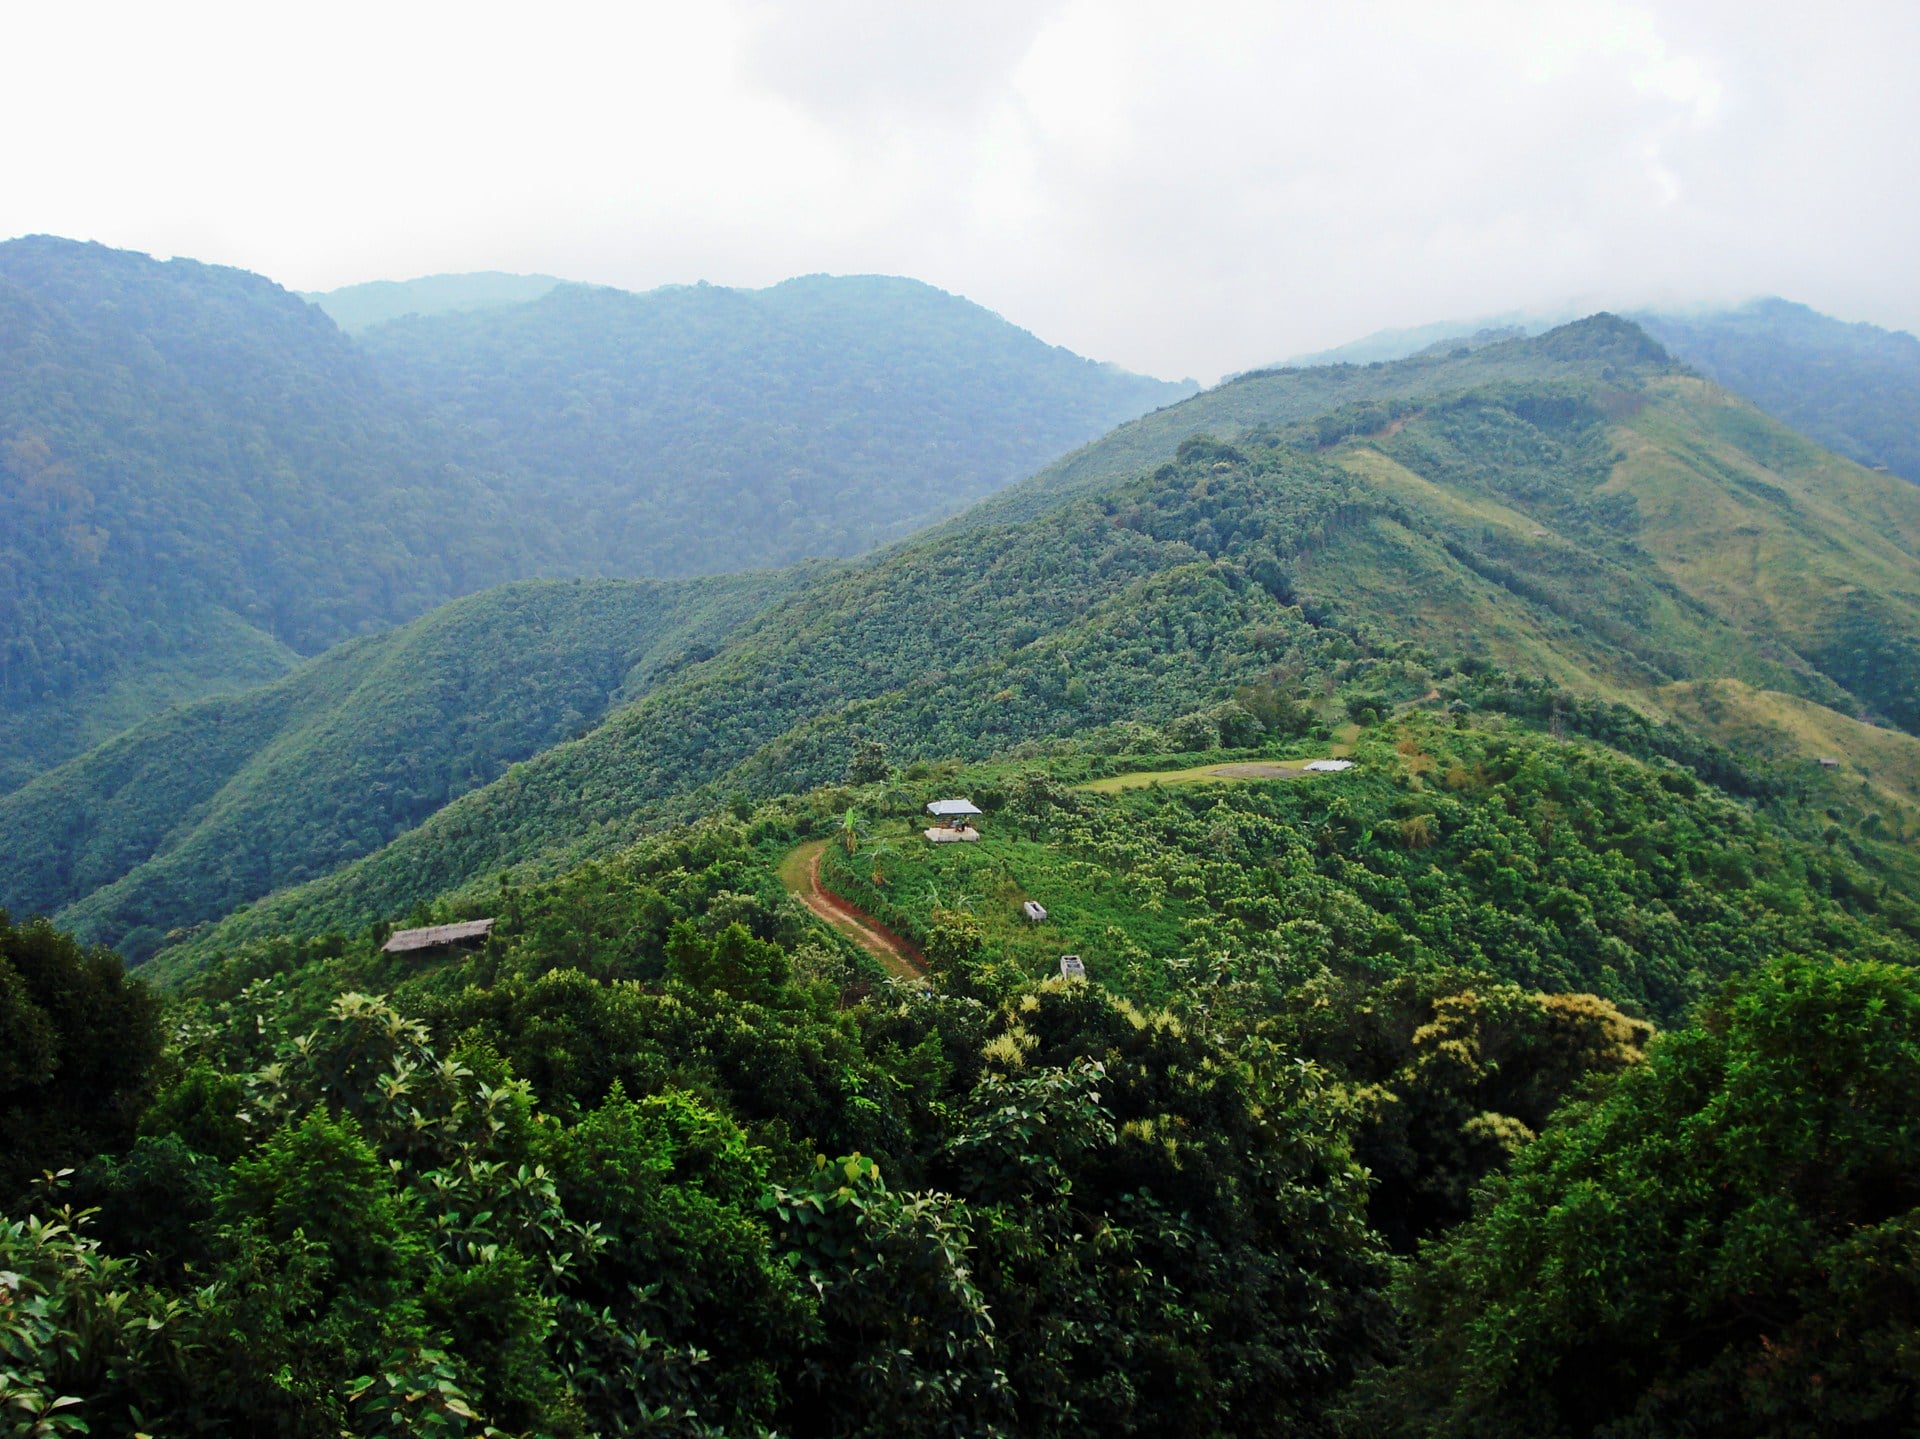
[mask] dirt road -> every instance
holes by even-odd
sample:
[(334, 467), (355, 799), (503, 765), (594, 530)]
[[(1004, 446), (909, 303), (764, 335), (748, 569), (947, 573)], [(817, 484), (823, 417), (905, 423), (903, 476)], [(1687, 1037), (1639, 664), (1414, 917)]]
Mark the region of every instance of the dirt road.
[(816, 840), (798, 846), (780, 865), (778, 874), (787, 890), (822, 920), (869, 951), (895, 976), (911, 979), (924, 978), (927, 971), (913, 947), (856, 906), (825, 888), (820, 879), (820, 863), (828, 841)]

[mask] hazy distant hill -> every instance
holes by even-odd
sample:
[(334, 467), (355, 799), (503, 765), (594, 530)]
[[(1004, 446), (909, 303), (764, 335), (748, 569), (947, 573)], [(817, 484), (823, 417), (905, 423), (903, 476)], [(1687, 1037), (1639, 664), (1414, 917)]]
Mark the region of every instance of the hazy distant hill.
[[(961, 299), (904, 280), (815, 278), (752, 293), (699, 287), (638, 295), (565, 286), (530, 303), (393, 321), (355, 343), (318, 309), (249, 273), (41, 237), (0, 245), (0, 794), (171, 703), (253, 685), (339, 640), (396, 624), (452, 597), (523, 575), (691, 576), (857, 552), (1015, 479), (1120, 421), (1187, 392), (1059, 351)], [(422, 306), (518, 299), (540, 277), (452, 276), (365, 291), (341, 303)]]
[(1776, 297), (1723, 312), (1639, 315), (1646, 328), (1686, 363), (1837, 453), (1920, 483), (1920, 339), (1905, 332), (1838, 320)]
[(640, 293), (567, 285), (526, 306), (392, 322), (361, 337), (383, 374), (440, 417), (462, 463), (494, 473), (519, 503), (553, 517), (585, 566), (604, 572), (682, 575), (856, 553), (962, 507), (1125, 420), (1191, 393), (1192, 387), (1137, 376), (1050, 346), (971, 302), (907, 279), (811, 276), (754, 292), (699, 285)]
[[(359, 926), (521, 865), (543, 870), (614, 846), (662, 821), (715, 806), (729, 793), (774, 794), (836, 779), (857, 736), (882, 740), (896, 756), (981, 755), (1048, 738), (1170, 722), (1257, 684), (1371, 686), (1416, 699), (1433, 676), (1493, 663), (1659, 718), (1667, 686), (1723, 678), (1836, 710), (1823, 736), (1847, 734), (1844, 711), (1920, 724), (1920, 607), (1907, 582), (1920, 558), (1920, 490), (1836, 459), (1709, 384), (1677, 372), (1640, 330), (1604, 316), (1501, 351), (1501, 375), (1475, 387), (1364, 400), (1303, 422), (1289, 417), (1298, 395), (1259, 375), (1190, 402), (1192, 420), (1220, 433), (1230, 410), (1241, 432), (1188, 444), (1121, 481), (1089, 482), (998, 522), (960, 523), (784, 601), (737, 631), (716, 654), (612, 715), (580, 743), (550, 751), (341, 872), (263, 902), (165, 960), (173, 969), (245, 936)], [(1530, 353), (1540, 377), (1519, 378)]]
[(233, 270), (36, 236), (0, 245), (0, 790), (169, 703), (256, 682), (345, 637), (394, 624), (450, 597), (525, 571), (537, 524), (512, 523), (502, 502), (454, 465), (329, 319), (264, 278)]
[(553, 277), (492, 272), (431, 275), (407, 281), (378, 280), (322, 292), (297, 292), (304, 299), (322, 308), (344, 331), (355, 332), (399, 317), (473, 311), (535, 300), (563, 282)]
[[(1634, 313), (1630, 316), (1680, 360), (1839, 454), (1920, 483), (1920, 338), (1865, 323), (1847, 323), (1788, 300), (1766, 297), (1735, 308)], [(1481, 332), (1509, 328), (1537, 334), (1564, 318), (1514, 312), (1505, 315), (1378, 332), (1346, 345), (1289, 360), (1291, 367), (1394, 361), (1425, 350), (1472, 342)]]
[(769, 600), (806, 581), (805, 573), (793, 571), (686, 581), (524, 581), (452, 603), (400, 629), (340, 645), (272, 684), (168, 711), (0, 799), (0, 910), (60, 914), (63, 923), (114, 936), (124, 955), (137, 961), (159, 946), (167, 930), (218, 917), (272, 890), (327, 872), (390, 841), (459, 795), (496, 779), (509, 765), (592, 728), (613, 702), (634, 700), (677, 667), (703, 657)]

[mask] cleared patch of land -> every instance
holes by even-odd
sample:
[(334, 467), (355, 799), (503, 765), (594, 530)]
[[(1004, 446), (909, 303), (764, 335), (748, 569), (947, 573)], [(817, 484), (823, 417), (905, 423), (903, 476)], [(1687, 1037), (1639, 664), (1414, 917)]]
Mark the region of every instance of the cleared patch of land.
[(1169, 785), (1258, 780), (1290, 780), (1304, 777), (1307, 759), (1246, 762), (1198, 766), (1184, 769), (1141, 772), (1107, 777), (1086, 782), (1075, 787), (1089, 792), (1112, 793), (1155, 785)]

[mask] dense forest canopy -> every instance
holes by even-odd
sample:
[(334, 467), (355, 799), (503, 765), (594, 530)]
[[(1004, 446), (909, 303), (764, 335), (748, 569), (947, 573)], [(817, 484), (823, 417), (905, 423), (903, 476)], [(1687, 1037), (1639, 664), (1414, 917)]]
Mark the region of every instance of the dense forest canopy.
[[(451, 598), (524, 575), (676, 576), (755, 568), (862, 550), (1020, 477), (1118, 422), (1191, 391), (1072, 356), (959, 299), (907, 281), (815, 278), (757, 293), (695, 288), (638, 296), (576, 287), (478, 316), (452, 312), (504, 289), (484, 276), (407, 289), (429, 317), (399, 321), (356, 344), (318, 310), (257, 275), (37, 236), (0, 245), (0, 793), (173, 703), (247, 688), (344, 639), (388, 628)], [(523, 302), (543, 289), (490, 277)]]
[(566, 285), (527, 305), (393, 321), (360, 336), (382, 374), (436, 416), (463, 464), (494, 474), (525, 504), (544, 503), (578, 548), (577, 558), (603, 572), (682, 575), (857, 553), (947, 514), (1143, 412), (1184, 398), (1194, 388), (1125, 373), (1048, 345), (974, 304), (917, 282), (896, 278), (811, 276), (753, 292), (698, 284), (641, 293)]
[[(1743, 724), (1724, 704), (1702, 708), (1692, 687), (1731, 678), (1759, 705), (1803, 704), (1864, 735), (1867, 717), (1912, 723), (1905, 670), (1920, 623), (1901, 575), (1920, 546), (1920, 491), (1834, 460), (1735, 401), (1652, 360), (1637, 374), (1614, 361), (1647, 343), (1611, 321), (1550, 339), (1568, 357), (1588, 343), (1614, 377), (1486, 386), (1462, 393), (1346, 407), (1313, 421), (1250, 430), (1237, 446), (1196, 439), (1152, 473), (1017, 523), (956, 525), (794, 593), (583, 737), (456, 801), (382, 850), (240, 913), (187, 942), (169, 966), (240, 935), (359, 926), (521, 865), (543, 872), (727, 801), (821, 784), (839, 774), (849, 737), (872, 738), (900, 757), (983, 756), (1026, 742), (1091, 734), (1124, 748), (1131, 724), (1163, 725), (1267, 682), (1376, 711), (1457, 684), (1463, 701), (1565, 709), (1612, 705), (1706, 742)], [(1802, 816), (1852, 835), (1887, 873), (1910, 873), (1920, 809), (1897, 785), (1860, 792), (1872, 776), (1788, 736), (1765, 756), (1821, 801)], [(117, 942), (139, 915), (98, 907), (72, 911), (87, 938)], [(1547, 679), (1552, 703), (1472, 678), (1486, 670)], [(1911, 752), (1874, 750), (1902, 774)]]
[[(1049, 1436), (1882, 1435), (1920, 1427), (1920, 1160), (1911, 1119), (1920, 1097), (1920, 489), (1841, 460), (1686, 370), (1633, 324), (1605, 317), (1386, 365), (1254, 374), (1132, 424), (968, 514), (862, 562), (702, 579), (507, 583), (331, 649), (272, 683), (163, 714), (0, 797), (0, 1411), (21, 1434)], [(262, 304), (407, 423), (462, 458), (439, 482), (512, 508), (520, 476), (603, 460), (663, 417), (632, 343), (715, 344), (761, 393), (795, 333), (852, 325), (852, 374), (924, 374), (871, 340), (900, 308), (934, 303), (965, 353), (980, 314), (880, 282), (622, 297), (564, 287), (533, 303), (383, 326), (379, 378), (321, 317), (247, 276), (130, 263), (126, 274)], [(474, 371), (391, 380), (463, 328), (498, 348)], [(386, 950), (395, 929), (491, 918), (465, 947)], [(972, 797), (977, 839), (929, 844), (927, 803)], [(609, 487), (543, 512), (618, 541)], [(575, 369), (552, 361), (556, 313), (601, 348)], [(151, 374), (182, 385), (211, 360), (187, 342)], [(890, 521), (851, 467), (842, 476), (876, 538)], [(670, 429), (713, 479), (713, 428)]]
[(36, 237), (0, 245), (0, 756), (0, 784), (10, 788), (35, 769), (96, 742), (167, 702), (256, 682), (341, 639), (388, 627), (454, 595), (524, 572), (530, 547), (493, 493), (452, 465), (331, 321), (266, 280), (243, 272)]

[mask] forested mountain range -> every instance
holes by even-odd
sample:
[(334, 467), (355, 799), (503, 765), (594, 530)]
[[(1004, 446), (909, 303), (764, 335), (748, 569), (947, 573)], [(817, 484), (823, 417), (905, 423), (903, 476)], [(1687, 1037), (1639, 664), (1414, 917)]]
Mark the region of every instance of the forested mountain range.
[[(383, 326), (363, 349), (318, 310), (257, 275), (36, 236), (0, 246), (0, 793), (171, 703), (246, 688), (345, 638), (390, 627), (455, 596), (526, 575), (694, 575), (852, 553), (1012, 480), (1119, 421), (1188, 391), (1077, 359), (954, 297), (906, 281), (814, 279), (760, 293), (696, 288), (639, 296), (576, 287), (481, 315), (447, 313)], [(439, 308), (501, 293), (500, 277), (443, 277), (406, 288), (408, 308)]]
[(1142, 378), (1047, 345), (974, 304), (917, 282), (896, 278), (811, 276), (757, 291), (695, 285), (638, 293), (568, 284), (529, 304), (397, 321), (368, 330), (360, 340), (387, 380), (436, 417), (463, 465), (494, 475), (519, 504), (551, 513), (581, 561), (600, 572), (681, 575), (855, 554), (952, 512), (1140, 413), (1185, 397), (1195, 386)]
[[(30, 883), (71, 898), (61, 923), (157, 956), (134, 978), (47, 924), (1, 922), (0, 1279), (16, 1409), (144, 1432), (907, 1435), (1482, 1436), (1901, 1432), (1920, 1405), (1910, 1365), (1920, 1072), (1920, 685), (1920, 488), (1840, 459), (1679, 365), (1635, 325), (1602, 315), (1547, 333), (1371, 370), (1253, 375), (1129, 426), (1034, 480), (866, 561), (736, 579), (507, 585), (339, 648), (256, 693), (167, 715), (0, 800)], [(395, 925), (491, 917), (472, 951), (382, 949)], [(924, 803), (958, 793), (980, 804), (977, 843), (928, 845)], [(348, 861), (192, 932), (156, 933), (291, 875)]]
[[(1631, 317), (1678, 359), (1826, 447), (1857, 462), (1920, 481), (1920, 338), (1866, 323), (1848, 323), (1787, 300), (1769, 296), (1735, 307), (1631, 312)], [(1416, 354), (1444, 354), (1516, 335), (1538, 334), (1568, 319), (1515, 312), (1468, 322), (1443, 322), (1407, 329), (1383, 331), (1336, 348), (1296, 357), (1288, 366), (1312, 367), (1392, 361)]]
[(539, 551), (497, 496), (455, 466), (327, 318), (259, 276), (38, 237), (0, 245), (0, 691), (0, 789), (172, 702), (257, 682), (344, 638), (393, 625), (453, 596), (524, 572)]
[(167, 931), (213, 920), (273, 890), (317, 876), (380, 847), (463, 793), (497, 779), (510, 765), (590, 730), (615, 704), (631, 702), (676, 669), (707, 656), (735, 626), (809, 576), (805, 568), (691, 581), (528, 581), (495, 588), (444, 606), (404, 627), (341, 644), (272, 683), (168, 710), (0, 799), (0, 906), (18, 913), (56, 913), (87, 932), (116, 931), (122, 952), (137, 959), (160, 947)]
[[(1162, 725), (1269, 682), (1382, 710), (1481, 669), (1545, 677), (1547, 691), (1495, 686), (1471, 702), (1533, 709), (1609, 703), (1652, 724), (1686, 715), (1690, 745), (1740, 706), (1669, 687), (1736, 681), (1763, 708), (1807, 702), (1832, 715), (1829, 736), (1870, 717), (1911, 730), (1918, 614), (1905, 578), (1920, 551), (1920, 491), (1832, 457), (1672, 363), (1633, 326), (1602, 316), (1503, 352), (1492, 384), (1353, 404), (1298, 422), (1277, 376), (1249, 376), (1239, 434), (1183, 443), (1171, 460), (1117, 486), (1073, 480), (1049, 500), (1014, 492), (986, 503), (982, 516), (799, 590), (587, 735), (460, 799), (381, 851), (244, 912), (168, 961), (182, 964), (247, 935), (362, 926), (525, 865), (545, 870), (729, 800), (822, 784), (838, 773), (855, 738), (874, 738), (900, 755), (975, 756), (1055, 737), (1106, 735), (1124, 747), (1131, 724)], [(1899, 785), (1867, 802), (1836, 792), (1832, 807), (1895, 870), (1911, 814)], [(1792, 753), (1803, 771), (1819, 756), (1841, 761), (1820, 783), (1866, 782), (1874, 761)], [(1190, 402), (1203, 423), (1231, 413), (1231, 385)], [(1530, 346), (1547, 378), (1516, 381)], [(118, 940), (132, 914), (85, 932)], [(1017, 502), (1037, 514), (1000, 523), (994, 513)], [(1263, 422), (1257, 397), (1265, 390), (1282, 397)], [(1431, 371), (1418, 364), (1400, 371), (1414, 387)]]
[(375, 280), (322, 292), (296, 292), (320, 308), (344, 331), (354, 333), (397, 318), (469, 311), (528, 302), (539, 298), (563, 282), (555, 277), (494, 272), (475, 272), (426, 276), (406, 281)]

